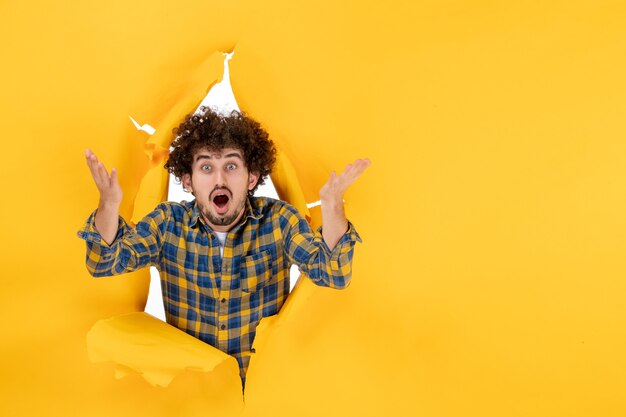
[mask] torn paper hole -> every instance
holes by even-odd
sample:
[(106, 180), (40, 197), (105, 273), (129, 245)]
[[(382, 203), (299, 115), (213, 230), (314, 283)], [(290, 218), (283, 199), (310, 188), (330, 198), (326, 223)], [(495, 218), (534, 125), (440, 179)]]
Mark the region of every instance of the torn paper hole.
[[(196, 110), (197, 113), (201, 106), (208, 107), (217, 112), (223, 114), (228, 114), (234, 110), (238, 111), (240, 110), (230, 83), (229, 69), (229, 65), (228, 61), (233, 57), (234, 52), (229, 53), (223, 53), (224, 59), (222, 80), (218, 83), (214, 84), (209, 91)], [(151, 277), (148, 298), (146, 303), (145, 312), (157, 318), (162, 321), (166, 321), (166, 317), (163, 305), (161, 283), (158, 271), (155, 267), (150, 267), (150, 273)], [(182, 185), (171, 173), (169, 177), (168, 194), (167, 200), (178, 202), (194, 198), (188, 192), (184, 191)], [(268, 177), (263, 185), (256, 190), (255, 196), (262, 196), (276, 199), (280, 198), (270, 177)], [(300, 274), (298, 267), (294, 265), (290, 271), (290, 292), (293, 290), (299, 278)], [(137, 127), (139, 125), (131, 118)]]
[(224, 63), (222, 80), (214, 85), (210, 90), (198, 108), (197, 111), (203, 106), (208, 107), (218, 113), (224, 114), (228, 114), (233, 111), (240, 111), (240, 110), (231, 87), (228, 61), (233, 57), (234, 52), (229, 53), (223, 53), (224, 57)]

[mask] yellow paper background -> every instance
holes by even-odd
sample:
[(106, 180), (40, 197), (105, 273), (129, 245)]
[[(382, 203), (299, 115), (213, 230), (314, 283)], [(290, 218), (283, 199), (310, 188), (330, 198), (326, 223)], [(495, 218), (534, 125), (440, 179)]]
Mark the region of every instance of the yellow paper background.
[[(419, 2), (197, 2), (162, 4), (116, 2), (0, 4), (0, 33), (3, 152), (0, 166), (5, 190), (12, 190), (2, 207), (2, 394), (1, 415), (252, 415), (623, 416), (626, 411), (625, 309), (625, 129), (626, 12), (621, 2)], [(93, 281), (83, 266), (84, 244), (73, 234), (98, 201), (81, 155), (90, 146), (109, 166), (117, 166), (125, 193), (123, 214), (130, 219), (141, 181), (152, 165), (146, 154), (146, 134), (136, 131), (126, 116), (158, 127), (177, 104), (204, 91), (221, 76), (207, 72), (205, 81), (195, 73), (215, 51), (235, 49), (230, 76), (240, 107), (264, 124), (292, 164), (306, 201), (313, 201), (331, 169), (340, 169), (358, 156), (369, 156), (374, 163), (346, 196), (346, 208), (365, 243), (356, 248), (353, 283), (347, 291), (333, 291), (302, 282), (280, 315), (262, 323), (248, 377), (245, 407), (233, 387), (237, 381), (225, 367), (209, 373), (183, 371), (167, 388), (153, 387), (136, 375), (114, 380), (113, 365), (89, 363), (85, 335), (96, 321), (144, 309), (148, 272)], [(311, 209), (313, 224), (319, 224), (319, 209)]]

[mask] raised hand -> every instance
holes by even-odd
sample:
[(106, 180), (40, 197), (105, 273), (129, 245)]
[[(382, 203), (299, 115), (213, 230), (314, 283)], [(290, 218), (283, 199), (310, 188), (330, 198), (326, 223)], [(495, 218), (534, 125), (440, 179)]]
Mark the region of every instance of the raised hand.
[(320, 198), (322, 202), (326, 201), (332, 203), (337, 203), (342, 201), (344, 193), (350, 185), (354, 183), (357, 179), (371, 163), (369, 159), (358, 159), (352, 164), (348, 165), (342, 173), (338, 175), (333, 171), (330, 176), (329, 180), (324, 184), (320, 190)]
[(370, 164), (369, 159), (358, 159), (352, 164), (348, 165), (344, 171), (338, 175), (333, 171), (330, 176), (329, 180), (324, 184), (320, 190), (320, 195), (322, 214), (322, 236), (328, 248), (332, 251), (343, 235), (348, 229), (348, 222), (345, 216), (343, 201), (343, 195), (350, 185), (354, 183)]
[(110, 175), (107, 171), (103, 163), (98, 160), (91, 150), (87, 149), (85, 153), (86, 160), (92, 176), (100, 193), (100, 199), (97, 211), (95, 217), (95, 226), (98, 231), (106, 243), (111, 245), (115, 239), (117, 233), (119, 210), (123, 195), (122, 189), (119, 183), (116, 170), (112, 169)]
[(115, 168), (112, 169), (110, 175), (103, 163), (99, 161), (94, 153), (88, 148), (85, 152), (86, 160), (92, 176), (97, 187), (100, 193), (100, 202), (107, 204), (115, 204), (119, 206), (122, 200), (123, 192), (118, 180), (117, 172)]

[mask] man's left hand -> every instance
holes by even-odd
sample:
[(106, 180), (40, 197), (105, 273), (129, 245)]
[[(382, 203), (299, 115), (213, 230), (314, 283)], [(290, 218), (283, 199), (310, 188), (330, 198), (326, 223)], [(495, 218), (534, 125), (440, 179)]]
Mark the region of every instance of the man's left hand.
[(324, 184), (320, 190), (320, 195), (322, 215), (322, 232), (323, 238), (329, 249), (332, 251), (342, 236), (348, 230), (348, 223), (345, 215), (343, 201), (343, 196), (348, 187), (361, 175), (370, 164), (370, 159), (358, 159), (352, 164), (348, 165), (344, 171), (339, 176), (333, 171), (330, 176), (329, 180)]
[(324, 184), (320, 190), (320, 199), (322, 203), (327, 202), (330, 204), (334, 204), (342, 202), (344, 193), (351, 184), (353, 184), (371, 163), (369, 159), (365, 158), (366, 159), (357, 159), (353, 164), (349, 164), (343, 172), (338, 175), (333, 171), (330, 176), (329, 180)]

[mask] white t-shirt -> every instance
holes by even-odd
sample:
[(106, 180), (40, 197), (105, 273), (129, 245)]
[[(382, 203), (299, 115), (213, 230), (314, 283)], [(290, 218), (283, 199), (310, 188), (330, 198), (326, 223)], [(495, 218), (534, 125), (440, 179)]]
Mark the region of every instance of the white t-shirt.
[(215, 234), (218, 239), (220, 246), (220, 256), (224, 257), (223, 256), (224, 249), (226, 237), (227, 237), (227, 232), (222, 232), (214, 231)]

